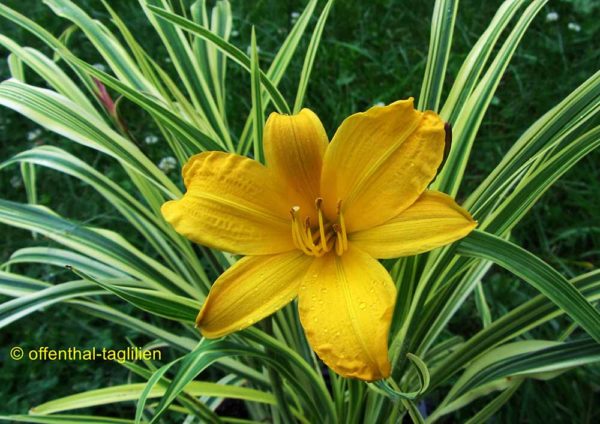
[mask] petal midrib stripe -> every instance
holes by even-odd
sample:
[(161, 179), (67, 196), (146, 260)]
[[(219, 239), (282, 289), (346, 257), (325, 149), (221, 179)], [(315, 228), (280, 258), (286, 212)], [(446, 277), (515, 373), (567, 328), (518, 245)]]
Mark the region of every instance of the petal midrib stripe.
[(337, 277), (341, 284), (346, 305), (346, 309), (348, 312), (353, 331), (363, 350), (369, 359), (369, 361), (379, 369), (379, 365), (373, 356), (372, 356), (367, 343), (364, 339), (358, 323), (355, 301), (353, 303), (353, 297), (349, 289), (349, 284), (342, 261), (340, 257), (336, 257), (335, 260)]

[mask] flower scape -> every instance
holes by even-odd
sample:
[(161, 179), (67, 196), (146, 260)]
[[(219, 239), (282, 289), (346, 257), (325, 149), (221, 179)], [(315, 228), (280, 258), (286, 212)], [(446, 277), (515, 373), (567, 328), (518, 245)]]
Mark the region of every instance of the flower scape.
[(264, 129), (263, 146), (266, 165), (241, 155), (214, 151), (200, 153), (190, 158), (182, 170), (186, 193), (181, 199), (167, 202), (162, 206), (162, 213), (178, 232), (196, 243), (244, 256), (216, 280), (197, 318), (196, 324), (205, 338), (218, 338), (243, 329), (270, 315), (297, 298), (300, 319), (311, 347), (328, 366), (340, 375), (371, 381), (389, 377), (391, 368), (388, 353), (388, 336), (396, 299), (396, 288), (390, 275), (378, 260), (419, 254), (461, 239), (475, 228), (477, 222), (449, 196), (426, 188), (436, 175), (444, 156), (446, 134), (443, 120), (435, 112), (415, 110), (412, 98), (352, 115), (343, 121), (331, 141), (317, 115), (307, 108), (292, 116), (271, 113)]

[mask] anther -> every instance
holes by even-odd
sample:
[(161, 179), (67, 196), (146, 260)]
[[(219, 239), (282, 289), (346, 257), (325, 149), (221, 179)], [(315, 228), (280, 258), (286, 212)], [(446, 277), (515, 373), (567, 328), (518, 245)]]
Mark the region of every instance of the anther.
[(291, 215), (293, 220), (295, 220), (296, 216), (300, 210), (300, 207), (298, 206), (294, 206), (290, 209), (290, 213)]

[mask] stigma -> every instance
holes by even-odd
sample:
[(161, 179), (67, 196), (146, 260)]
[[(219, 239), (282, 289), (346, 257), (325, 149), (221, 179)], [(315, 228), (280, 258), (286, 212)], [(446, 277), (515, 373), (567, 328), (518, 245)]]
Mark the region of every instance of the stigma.
[(315, 205), (317, 212), (317, 223), (311, 223), (309, 216), (302, 220), (299, 206), (292, 207), (290, 211), (292, 218), (292, 237), (295, 246), (307, 255), (311, 256), (320, 257), (333, 250), (340, 257), (348, 248), (348, 242), (345, 224), (340, 200), (337, 205), (337, 215), (334, 222), (327, 221), (324, 216), (322, 206), (324, 200), (320, 197), (315, 200)]

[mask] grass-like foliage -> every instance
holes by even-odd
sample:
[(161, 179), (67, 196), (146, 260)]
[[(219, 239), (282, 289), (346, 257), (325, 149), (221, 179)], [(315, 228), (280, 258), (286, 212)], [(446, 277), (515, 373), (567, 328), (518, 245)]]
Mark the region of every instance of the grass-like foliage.
[[(462, 202), (478, 222), (478, 229), (457, 243), (421, 255), (384, 261), (399, 291), (389, 341), (392, 377), (372, 383), (343, 378), (324, 367), (306, 343), (294, 302), (256, 326), (217, 340), (202, 339), (193, 322), (215, 278), (238, 260), (235, 256), (191, 243), (173, 230), (159, 212), (163, 202), (182, 197), (181, 181), (172, 179), (145, 154), (131, 134), (123, 118), (123, 107), (135, 108), (160, 131), (160, 136), (179, 165), (198, 152), (220, 150), (264, 159), (261, 143), (266, 112), (298, 113), (311, 86), (312, 70), (333, 1), (309, 0), (267, 68), (262, 69), (254, 31), (248, 53), (231, 44), (232, 14), (228, 0), (194, 1), (189, 8), (174, 0), (139, 0), (139, 11), (153, 28), (169, 58), (168, 68), (144, 47), (136, 30), (103, 1), (110, 22), (97, 20), (71, 0), (43, 0), (54, 13), (71, 24), (59, 37), (23, 14), (0, 3), (0, 20), (15, 24), (39, 39), (51, 56), (0, 33), (0, 44), (9, 51), (11, 78), (0, 83), (0, 103), (65, 139), (85, 147), (38, 146), (2, 161), (0, 169), (20, 165), (28, 204), (0, 199), (0, 223), (30, 231), (37, 245), (17, 250), (0, 270), (0, 294), (13, 298), (0, 305), (0, 326), (4, 327), (52, 304), (65, 303), (83, 313), (147, 336), (149, 348), (158, 347), (171, 353), (174, 361), (123, 363), (133, 376), (132, 380), (31, 406), (32, 415), (4, 416), (5, 420), (41, 423), (122, 423), (157, 422), (169, 415), (182, 422), (186, 415), (204, 422), (362, 423), (411, 421), (433, 423), (476, 401), (481, 407), (468, 423), (484, 423), (513, 397), (526, 379), (550, 379), (579, 366), (600, 360), (600, 313), (593, 305), (600, 297), (600, 272), (594, 271), (568, 279), (544, 261), (509, 240), (511, 233), (551, 185), (600, 144), (600, 71), (533, 122), (490, 173)], [(468, 164), (479, 131), (507, 67), (529, 26), (545, 5), (545, 0), (505, 0), (456, 73), (447, 80), (459, 0), (437, 0), (433, 10), (429, 50), (420, 93), (415, 87), (419, 110), (433, 110), (452, 125), (452, 143), (444, 165), (431, 187), (455, 197), (463, 185)], [(85, 183), (117, 210), (130, 230), (125, 233), (78, 223), (39, 204), (35, 170), (46, 167)], [(493, 321), (481, 280), (494, 263), (540, 292)], [(55, 284), (12, 272), (11, 265), (24, 263), (72, 267), (72, 281)], [(248, 114), (230, 113), (227, 68), (237, 66), (248, 76)], [(448, 325), (471, 295), (475, 300), (483, 328), (467, 339), (453, 334)], [(127, 419), (82, 414), (76, 410), (135, 400), (137, 407)], [(536, 339), (532, 331), (564, 314), (570, 322), (555, 340)], [(87, 39), (86, 46), (104, 59), (105, 69), (88, 63), (69, 42), (75, 31)], [(247, 418), (233, 420), (216, 412), (227, 398), (244, 401)], [(78, 153), (89, 148), (98, 153), (114, 172), (103, 172)], [(287, 69), (295, 56), (304, 55), (300, 75), (292, 75)], [(123, 313), (123, 300), (143, 313)], [(293, 92), (279, 88), (284, 80), (297, 86)]]

